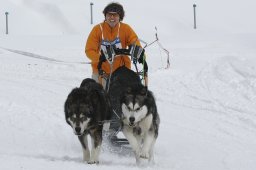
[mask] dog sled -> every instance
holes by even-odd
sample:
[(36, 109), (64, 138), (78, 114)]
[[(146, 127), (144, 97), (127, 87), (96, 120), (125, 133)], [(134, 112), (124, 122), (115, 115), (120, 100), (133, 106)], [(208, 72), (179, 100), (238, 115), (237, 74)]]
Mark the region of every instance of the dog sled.
[[(120, 100), (120, 96), (122, 92), (120, 88), (128, 82), (136, 82), (141, 83), (147, 86), (147, 76), (148, 66), (144, 56), (144, 48), (136, 45), (132, 45), (127, 49), (120, 49), (113, 45), (107, 45), (101, 48), (101, 55), (98, 66), (99, 75), (100, 75), (99, 81), (101, 82), (105, 81), (105, 89), (109, 96), (112, 109), (112, 114), (110, 122), (110, 126), (108, 131), (106, 137), (108, 141), (112, 146), (124, 149), (130, 148), (128, 140), (121, 136), (119, 132), (120, 132), (122, 127), (121, 122), (122, 116), (121, 112)], [(133, 71), (132, 76), (126, 75), (125, 74), (126, 67), (124, 66), (119, 67), (117, 70), (108, 74), (102, 69), (103, 62), (109, 62), (111, 67), (116, 57), (122, 57), (123, 55), (130, 56), (132, 63), (136, 70), (137, 71)], [(118, 84), (115, 83), (117, 74), (124, 74), (118, 78)], [(139, 70), (137, 65), (138, 63), (142, 64), (142, 70)], [(122, 84), (120, 87), (120, 83)]]

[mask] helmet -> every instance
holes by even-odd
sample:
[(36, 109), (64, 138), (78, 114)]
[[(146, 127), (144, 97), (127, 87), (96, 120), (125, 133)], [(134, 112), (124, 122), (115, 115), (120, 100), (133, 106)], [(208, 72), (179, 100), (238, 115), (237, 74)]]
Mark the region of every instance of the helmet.
[(113, 2), (109, 4), (104, 8), (103, 13), (106, 18), (106, 14), (109, 12), (114, 12), (118, 13), (119, 17), (120, 17), (120, 21), (122, 21), (124, 17), (124, 15), (125, 13), (122, 5), (118, 3)]

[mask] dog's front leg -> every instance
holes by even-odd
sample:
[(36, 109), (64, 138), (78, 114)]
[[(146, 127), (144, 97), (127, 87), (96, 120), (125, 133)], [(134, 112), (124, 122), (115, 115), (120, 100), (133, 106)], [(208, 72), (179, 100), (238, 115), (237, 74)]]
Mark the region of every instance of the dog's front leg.
[(140, 146), (137, 139), (134, 135), (133, 133), (133, 129), (128, 127), (124, 127), (123, 129), (123, 133), (126, 138), (131, 146), (135, 154), (136, 162), (138, 165), (140, 162)]
[(156, 139), (154, 137), (154, 140), (149, 151), (149, 162), (150, 162), (154, 164), (154, 147)]
[(154, 134), (149, 132), (145, 135), (145, 137), (143, 141), (142, 149), (140, 157), (142, 158), (149, 159), (149, 161), (151, 161), (153, 157), (153, 151), (155, 140)]
[(91, 136), (91, 142), (92, 146), (91, 155), (90, 161), (87, 163), (92, 164), (96, 164), (94, 163), (98, 164), (99, 162), (99, 157), (101, 148), (102, 140), (102, 130), (103, 129), (99, 130), (96, 132), (94, 132)]
[(84, 161), (88, 162), (90, 159), (90, 151), (88, 146), (88, 142), (87, 135), (83, 134), (84, 135), (78, 136), (78, 137), (83, 149), (83, 161)]

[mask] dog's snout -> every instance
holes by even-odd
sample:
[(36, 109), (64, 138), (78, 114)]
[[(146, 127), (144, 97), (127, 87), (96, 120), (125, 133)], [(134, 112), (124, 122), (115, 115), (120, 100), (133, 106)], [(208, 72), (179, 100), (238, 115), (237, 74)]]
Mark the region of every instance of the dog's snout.
[(82, 132), (81, 131), (81, 128), (79, 127), (75, 127), (75, 131), (78, 133)]
[(131, 123), (134, 123), (135, 119), (135, 117), (130, 117), (129, 120)]

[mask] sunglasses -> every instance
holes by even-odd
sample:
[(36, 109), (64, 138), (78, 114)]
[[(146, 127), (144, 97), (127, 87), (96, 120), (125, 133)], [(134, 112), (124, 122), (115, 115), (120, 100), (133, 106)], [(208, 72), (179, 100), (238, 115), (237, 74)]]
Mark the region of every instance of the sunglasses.
[(120, 15), (118, 13), (114, 12), (109, 12), (105, 15), (108, 17), (112, 17), (110, 16), (117, 17)]

